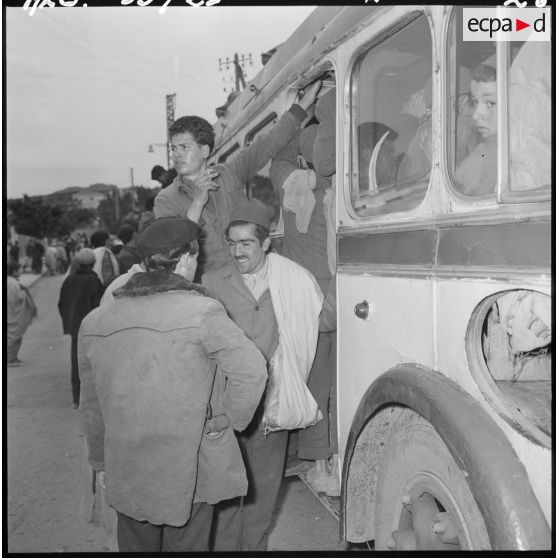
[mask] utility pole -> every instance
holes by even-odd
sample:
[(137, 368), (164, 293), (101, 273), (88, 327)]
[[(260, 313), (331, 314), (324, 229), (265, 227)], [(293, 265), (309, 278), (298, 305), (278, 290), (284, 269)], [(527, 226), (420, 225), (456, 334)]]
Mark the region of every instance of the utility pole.
[(134, 182), (134, 174), (133, 167), (130, 167), (131, 190), (132, 202), (132, 211), (135, 211), (136, 207), (135, 191), (134, 190), (135, 187)]
[[(252, 58), (252, 54), (244, 55), (240, 56), (235, 52), (232, 61), (228, 57), (223, 61), (219, 57), (219, 71), (221, 71), (224, 67), (227, 71), (232, 63), (235, 71), (235, 91), (241, 91), (241, 84), (243, 90), (246, 86), (245, 75), (243, 69), (246, 63), (253, 65)], [(224, 83), (226, 80), (224, 77), (223, 79)]]
[(175, 114), (176, 94), (175, 93), (171, 94), (166, 94), (166, 104), (167, 126), (167, 169), (171, 169), (171, 149), (170, 138), (168, 130), (174, 121), (175, 119)]
[(117, 186), (115, 186), (114, 189), (115, 210), (115, 216), (118, 223), (120, 219), (119, 194), (119, 191)]

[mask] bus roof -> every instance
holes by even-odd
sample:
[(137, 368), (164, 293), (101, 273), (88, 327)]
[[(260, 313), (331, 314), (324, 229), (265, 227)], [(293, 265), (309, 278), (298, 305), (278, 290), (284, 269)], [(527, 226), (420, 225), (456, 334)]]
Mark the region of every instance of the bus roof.
[(358, 31), (380, 12), (390, 8), (373, 6), (356, 7), (338, 6), (320, 6), (314, 10), (278, 49), (259, 73), (248, 83), (246, 88), (236, 97), (229, 107), (231, 118), (221, 142), (225, 143), (231, 135), (237, 132), (240, 122), (255, 116), (265, 107), (281, 88), (288, 87), (298, 79), (303, 71), (321, 58), (341, 41)]

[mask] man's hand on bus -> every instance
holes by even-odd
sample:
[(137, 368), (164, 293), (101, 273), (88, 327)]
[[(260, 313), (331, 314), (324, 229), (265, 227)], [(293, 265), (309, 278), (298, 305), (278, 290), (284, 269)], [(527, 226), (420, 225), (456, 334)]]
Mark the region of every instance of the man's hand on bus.
[(310, 85), (305, 89), (303, 91), (303, 96), (299, 100), (297, 104), (306, 111), (315, 103), (318, 93), (322, 85), (322, 80), (318, 80)]

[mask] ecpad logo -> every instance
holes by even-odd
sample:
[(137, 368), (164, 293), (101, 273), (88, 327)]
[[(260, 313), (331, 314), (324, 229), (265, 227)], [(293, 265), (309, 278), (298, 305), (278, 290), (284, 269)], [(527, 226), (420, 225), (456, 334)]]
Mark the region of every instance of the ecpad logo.
[(463, 8), (463, 41), (485, 41), (489, 40), (500, 41), (550, 41), (551, 33), (551, 16), (549, 8), (511, 8), (502, 6), (490, 8)]

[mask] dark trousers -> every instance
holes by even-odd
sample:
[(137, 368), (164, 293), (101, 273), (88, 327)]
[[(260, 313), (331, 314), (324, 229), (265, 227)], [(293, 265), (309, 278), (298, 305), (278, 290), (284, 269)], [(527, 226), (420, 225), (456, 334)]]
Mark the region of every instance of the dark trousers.
[(185, 526), (177, 527), (166, 525), (155, 525), (145, 521), (139, 521), (117, 512), (118, 519), (117, 530), (119, 552), (171, 552), (208, 551), (208, 547), (213, 511), (213, 506), (206, 503), (194, 503), (192, 509), (191, 515)]
[(40, 256), (36, 255), (32, 256), (32, 271), (35, 273), (40, 274), (42, 270), (42, 257)]
[(71, 383), (73, 399), (74, 405), (79, 405), (80, 397), (80, 382), (78, 366), (78, 358), (77, 351), (78, 337), (73, 335), (71, 335)]
[(336, 377), (336, 331), (331, 332), (320, 332), (314, 362), (310, 372), (307, 384), (322, 413), (324, 418), (314, 425), (298, 431), (298, 455), (299, 459), (318, 460), (328, 459), (330, 455), (338, 452), (337, 435)]
[(239, 440), (245, 463), (248, 480), (248, 492), (245, 497), (232, 499), (217, 504), (212, 550), (217, 551), (267, 551), (267, 542), (277, 499), (283, 477), (288, 438), (288, 431), (271, 432), (266, 437), (258, 428), (256, 424), (247, 438), (241, 435)]

